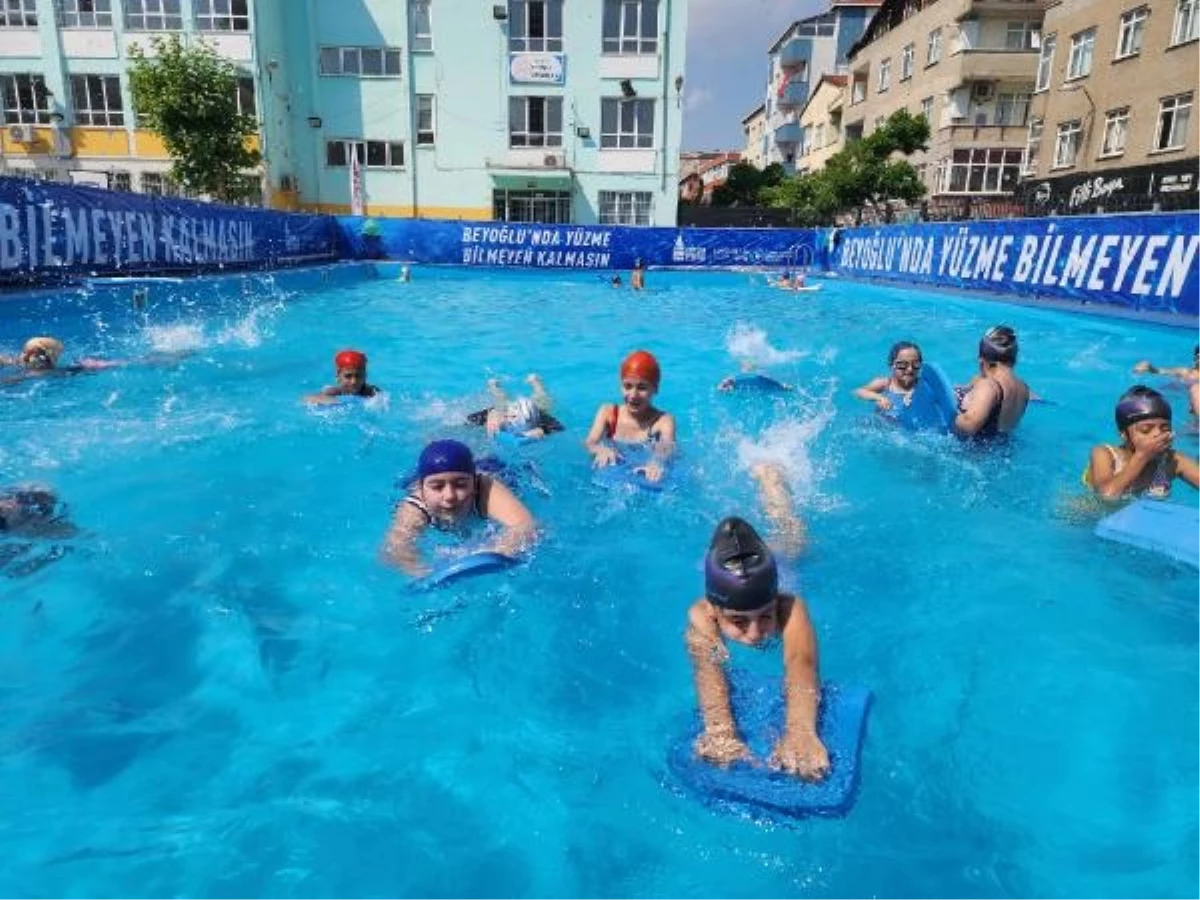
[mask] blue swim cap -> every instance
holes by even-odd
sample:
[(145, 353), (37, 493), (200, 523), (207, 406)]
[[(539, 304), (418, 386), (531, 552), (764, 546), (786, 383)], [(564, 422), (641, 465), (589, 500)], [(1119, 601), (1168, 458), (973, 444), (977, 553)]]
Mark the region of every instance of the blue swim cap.
[(422, 481), (429, 476), (451, 472), (476, 473), (476, 465), (471, 451), (466, 445), (454, 440), (445, 439), (432, 442), (423, 450), (418, 460), (417, 479)]
[(705, 562), (705, 591), (707, 599), (716, 606), (727, 611), (744, 612), (762, 609), (777, 597), (778, 589), (778, 569), (772, 553), (749, 523), (737, 517), (727, 517), (716, 527)]
[(1119, 398), (1115, 411), (1115, 418), (1118, 431), (1123, 432), (1132, 425), (1148, 419), (1165, 419), (1169, 424), (1172, 419), (1172, 411), (1170, 405), (1160, 393), (1148, 387), (1138, 385), (1129, 389)]

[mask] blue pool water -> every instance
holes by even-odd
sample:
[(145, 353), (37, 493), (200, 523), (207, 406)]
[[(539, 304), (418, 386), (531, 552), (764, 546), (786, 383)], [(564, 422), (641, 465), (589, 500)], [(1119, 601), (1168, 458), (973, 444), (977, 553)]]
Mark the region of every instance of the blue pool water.
[[(0, 300), (0, 353), (34, 332), (64, 336), (69, 355), (139, 356), (153, 351), (192, 350), (177, 366), (134, 368), (0, 387), (0, 481), (42, 481), (59, 491), (80, 529), (64, 557), (21, 578), (0, 570), (0, 764), (2, 894), (34, 896), (546, 896), (1194, 896), (1199, 886), (1196, 571), (1091, 536), (1094, 519), (1075, 508), (1089, 446), (1112, 437), (1111, 410), (1136, 359), (1186, 363), (1195, 334), (965, 298), (830, 281), (816, 294), (780, 294), (747, 274), (651, 273), (646, 293), (611, 290), (595, 275), (418, 271), (412, 284), (366, 278), (349, 266), (329, 272), (155, 285), (142, 311), (123, 289)], [(859, 799), (848, 817), (775, 826), (719, 815), (675, 789), (664, 756), (694, 704), (682, 633), (686, 608), (702, 591), (699, 562), (714, 522), (731, 511), (762, 521), (745, 467), (761, 457), (785, 462), (814, 542), (798, 573), (820, 637), (822, 676), (873, 688)], [(429, 437), (469, 434), (455, 423), (485, 403), (485, 378), (503, 375), (514, 392), (531, 369), (543, 375), (568, 431), (528, 450), (546, 490), (526, 493), (546, 536), (530, 566), (420, 596), (376, 560), (396, 487)], [(997, 321), (1015, 325), (1022, 341), (1021, 373), (1056, 406), (1033, 407), (1008, 451), (992, 455), (882, 427), (849, 391), (882, 371), (890, 342), (912, 337), (958, 381), (972, 374), (977, 337)], [(616, 398), (618, 360), (637, 346), (654, 351), (665, 369), (660, 404), (678, 416), (684, 459), (676, 492), (631, 496), (594, 488), (581, 441), (598, 403)], [(350, 344), (371, 354), (371, 380), (389, 393), (383, 408), (310, 412), (298, 398), (330, 382), (332, 352)], [(748, 354), (802, 391), (738, 400), (712, 390)]]

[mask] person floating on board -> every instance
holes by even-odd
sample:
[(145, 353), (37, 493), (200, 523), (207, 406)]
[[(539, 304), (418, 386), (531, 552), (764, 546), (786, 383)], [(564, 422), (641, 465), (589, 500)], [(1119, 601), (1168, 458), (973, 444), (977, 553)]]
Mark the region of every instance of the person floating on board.
[(899, 341), (891, 347), (888, 354), (889, 375), (875, 378), (853, 392), (855, 397), (875, 404), (879, 411), (885, 413), (892, 411), (898, 402), (906, 406), (911, 404), (913, 393), (918, 384), (923, 363), (922, 352), (917, 344), (907, 341)]
[(532, 441), (540, 439), (551, 433), (564, 431), (564, 426), (550, 414), (553, 402), (538, 374), (530, 373), (525, 379), (533, 391), (530, 397), (520, 397), (510, 400), (497, 379), (489, 379), (488, 387), (493, 403), (491, 407), (469, 414), (466, 421), (473, 425), (483, 425), (492, 438), (503, 431)]
[(817, 716), (820, 698), (817, 639), (804, 601), (798, 596), (779, 592), (777, 565), (769, 549), (749, 523), (737, 517), (727, 517), (718, 524), (705, 559), (705, 595), (689, 608), (685, 640), (691, 660), (703, 729), (693, 748), (700, 757), (722, 766), (739, 761), (754, 762), (752, 753), (740, 735), (732, 708), (730, 685), (725, 665), (729, 657), (726, 641), (760, 648), (777, 637), (782, 637), (786, 725), (767, 763), (808, 780), (820, 780), (829, 773), (828, 752), (817, 734)]
[(988, 330), (978, 344), (979, 372), (965, 389), (954, 424), (955, 431), (959, 436), (980, 439), (995, 438), (1012, 433), (1021, 421), (1030, 399), (1030, 387), (1014, 373), (1018, 355), (1018, 339), (1013, 329), (1007, 326), (996, 326)]
[(1148, 374), (1163, 375), (1175, 378), (1187, 387), (1189, 399), (1189, 411), (1194, 416), (1200, 416), (1200, 345), (1196, 345), (1193, 352), (1192, 367), (1158, 367), (1147, 360), (1139, 361), (1133, 368), (1133, 372), (1137, 374)]
[(676, 424), (672, 414), (655, 408), (653, 401), (661, 382), (661, 371), (655, 356), (645, 351), (639, 350), (632, 353), (622, 362), (620, 373), (623, 402), (618, 404), (602, 404), (598, 409), (585, 443), (596, 467), (615, 465), (622, 461), (621, 447), (639, 446), (650, 450), (650, 458), (638, 469), (650, 482), (657, 482), (664, 476), (665, 466), (675, 452)]
[(353, 397), (370, 398), (378, 395), (379, 389), (367, 382), (368, 357), (363, 353), (352, 349), (346, 349), (335, 354), (334, 360), (336, 384), (322, 389), (319, 393), (309, 395), (304, 399), (311, 404), (325, 404), (336, 403), (343, 397)]
[(471, 523), (491, 523), (500, 527), (500, 531), (487, 547), (472, 547), (468, 552), (493, 552), (513, 557), (530, 548), (537, 538), (536, 523), (531, 513), (509, 488), (494, 476), (478, 471), (475, 459), (467, 446), (455, 440), (437, 440), (426, 446), (420, 455), (415, 473), (406, 486), (407, 493), (397, 505), (383, 547), (383, 559), (413, 576), (424, 576), (431, 571), (417, 547), (418, 538), (429, 526), (442, 531), (465, 532)]
[(1131, 388), (1120, 397), (1115, 409), (1116, 429), (1122, 440), (1120, 445), (1102, 444), (1092, 447), (1088, 465), (1083, 474), (1082, 482), (1103, 500), (1119, 501), (1139, 497), (1166, 499), (1176, 478), (1181, 479), (1194, 488), (1200, 487), (1200, 473), (1195, 460), (1173, 449), (1172, 410), (1165, 398), (1153, 389), (1139, 385)]

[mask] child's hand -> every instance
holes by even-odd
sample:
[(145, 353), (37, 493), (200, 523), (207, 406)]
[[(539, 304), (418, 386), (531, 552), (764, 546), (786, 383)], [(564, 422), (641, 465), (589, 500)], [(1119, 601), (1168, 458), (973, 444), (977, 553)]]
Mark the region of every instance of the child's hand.
[(618, 453), (614, 448), (606, 446), (600, 446), (595, 450), (593, 465), (598, 468), (614, 465), (620, 462), (620, 457)]
[(806, 780), (819, 781), (826, 777), (829, 771), (829, 761), (827, 751), (820, 739), (811, 731), (786, 732), (774, 748), (770, 761), (772, 767), (797, 775)]
[(523, 436), (528, 439), (535, 440), (539, 440), (546, 436), (543, 428), (537, 427), (524, 432)]
[(881, 412), (888, 412), (893, 409), (893, 405), (889, 397), (883, 396), (876, 401), (876, 407)]
[(1135, 455), (1145, 458), (1154, 458), (1170, 450), (1173, 442), (1173, 433), (1168, 431), (1144, 436), (1133, 431), (1132, 440)]
[(753, 756), (750, 750), (736, 735), (727, 733), (711, 733), (706, 731), (697, 738), (694, 745), (694, 749), (697, 755), (708, 762), (724, 767), (740, 761), (749, 763), (753, 763)]
[(635, 472), (643, 475), (649, 481), (653, 483), (660, 481), (663, 476), (664, 472), (663, 468), (660, 463), (652, 460), (645, 465), (637, 468)]

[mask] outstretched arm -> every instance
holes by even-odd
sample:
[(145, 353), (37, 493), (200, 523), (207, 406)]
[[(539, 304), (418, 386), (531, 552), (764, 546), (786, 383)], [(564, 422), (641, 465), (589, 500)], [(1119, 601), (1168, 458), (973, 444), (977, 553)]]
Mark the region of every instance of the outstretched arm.
[(420, 511), (410, 504), (402, 501), (398, 504), (389, 530), (386, 536), (382, 550), (382, 556), (387, 563), (399, 567), (408, 574), (417, 577), (428, 574), (430, 569), (422, 560), (416, 545), (416, 541), (428, 523)]
[(737, 760), (748, 760), (752, 758), (749, 749), (738, 735), (732, 709), (729, 683), (724, 668), (727, 653), (720, 638), (719, 629), (708, 601), (701, 598), (689, 610), (685, 640), (693, 668), (694, 681), (704, 730), (695, 743), (696, 754), (707, 760), (722, 765), (727, 765)]
[(889, 383), (889, 379), (881, 377), (876, 377), (866, 384), (854, 390), (854, 396), (863, 400), (876, 403), (881, 409), (886, 411), (891, 408), (891, 401), (883, 393)]
[(1157, 367), (1146, 359), (1135, 364), (1132, 371), (1138, 374), (1148, 374), (1163, 375), (1183, 379), (1196, 379), (1196, 370), (1188, 367)]
[(517, 556), (530, 549), (537, 539), (536, 522), (528, 509), (505, 484), (489, 476), (483, 476), (481, 490), (486, 492), (484, 503), (488, 518), (504, 527), (491, 547), (492, 551), (509, 556)]
[(817, 640), (805, 603), (799, 596), (786, 596), (783, 602), (786, 620), (783, 626), (784, 688), (786, 707), (786, 728), (772, 755), (772, 763), (783, 770), (795, 773), (808, 780), (819, 780), (827, 774), (829, 766), (828, 753), (817, 733), (817, 715), (820, 697)]
[(591, 427), (585, 439), (584, 444), (588, 451), (593, 457), (593, 464), (598, 467), (612, 465), (619, 461), (620, 457), (615, 448), (608, 443), (608, 424), (613, 407), (608, 404), (602, 404), (597, 410)]
[(1188, 483), (1192, 488), (1200, 488), (1200, 470), (1198, 470), (1197, 461), (1181, 453), (1175, 452), (1176, 472), (1176, 476)]

